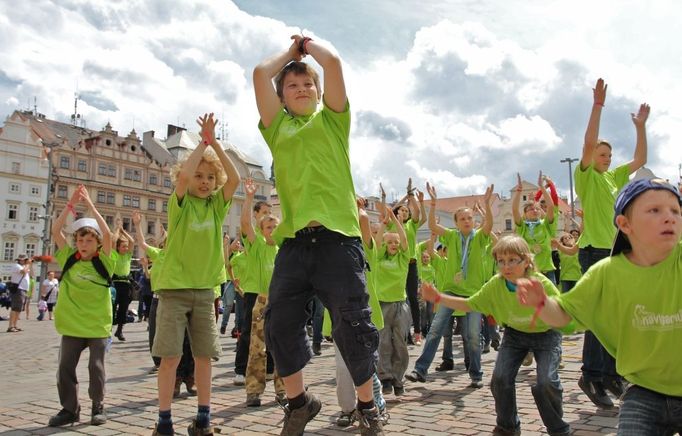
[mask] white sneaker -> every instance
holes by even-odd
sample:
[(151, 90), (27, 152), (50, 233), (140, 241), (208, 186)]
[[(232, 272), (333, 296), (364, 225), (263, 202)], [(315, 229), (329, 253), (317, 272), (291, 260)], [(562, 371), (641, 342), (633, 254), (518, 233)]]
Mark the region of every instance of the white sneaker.
[(243, 386), (245, 383), (245, 376), (240, 374), (236, 374), (233, 379), (233, 384), (237, 386)]

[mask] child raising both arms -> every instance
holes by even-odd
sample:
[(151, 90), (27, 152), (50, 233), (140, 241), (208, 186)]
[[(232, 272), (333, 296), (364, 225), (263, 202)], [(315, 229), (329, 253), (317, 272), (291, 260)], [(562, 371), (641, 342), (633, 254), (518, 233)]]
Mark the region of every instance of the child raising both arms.
[(682, 340), (682, 246), (680, 239), (682, 231), (681, 205), (682, 197), (675, 187), (660, 179), (641, 179), (632, 182), (623, 188), (615, 203), (615, 221), (618, 231), (611, 255), (589, 269), (570, 292), (548, 298), (541, 284), (535, 280), (524, 280), (518, 284), (517, 296), (522, 304), (535, 308), (541, 320), (554, 327), (561, 327), (574, 320), (581, 326), (590, 330), (615, 359), (617, 372), (631, 383), (621, 398), (618, 428), (618, 436), (671, 435), (682, 431), (682, 369), (677, 351)]
[[(327, 47), (310, 38), (294, 35), (288, 49), (261, 62), (254, 70), (253, 79), (258, 110), (261, 118), (259, 128), (273, 156), (283, 219), (273, 235), (280, 246), (270, 288), (269, 303), (266, 313), (266, 342), (273, 355), (277, 369), (284, 380), (288, 400), (282, 435), (300, 435), (321, 408), (321, 400), (304, 389), (303, 369), (312, 356), (305, 328), (308, 302), (316, 295), (330, 312), (333, 326), (333, 337), (350, 372), (357, 390), (359, 416), (362, 435), (383, 434), (379, 411), (374, 402), (372, 388), (377, 356), (378, 332), (371, 322), (365, 278), (365, 258), (361, 242), (354, 188), (350, 170), (349, 147), (350, 113), (340, 58)], [(322, 107), (317, 109), (323, 92), (317, 72), (300, 60), (308, 54), (322, 67), (324, 75), (324, 95)]]
[[(62, 408), (58, 414), (50, 418), (48, 425), (52, 428), (80, 421), (80, 407), (78, 397), (78, 382), (76, 370), (82, 351), (89, 348), (89, 394), (92, 401), (91, 425), (105, 424), (107, 420), (103, 405), (105, 390), (105, 352), (110, 339), (112, 323), (112, 309), (110, 289), (110, 276), (114, 269), (115, 260), (111, 256), (111, 233), (106, 223), (93, 204), (85, 187), (80, 184), (64, 209), (52, 224), (52, 237), (58, 249), (55, 256), (63, 271), (57, 304), (55, 308), (55, 329), (62, 335), (57, 376), (57, 387)], [(68, 245), (63, 229), (69, 214), (75, 214), (75, 206), (82, 201), (94, 218), (81, 218), (72, 224), (74, 247)]]
[(211, 113), (198, 118), (202, 140), (183, 163), (176, 165), (171, 173), (175, 183), (175, 188), (169, 199), (168, 214), (169, 225), (164, 258), (158, 277), (159, 300), (157, 316), (157, 330), (151, 354), (162, 358), (158, 374), (159, 418), (154, 431), (155, 435), (174, 434), (171, 407), (177, 367), (183, 353), (184, 333), (188, 330), (195, 362), (195, 379), (198, 396), (198, 412), (188, 429), (189, 435), (203, 435), (212, 434), (210, 423), (211, 377), (211, 359), (221, 355), (214, 310), (215, 288), (225, 281), (225, 271), (222, 242), (222, 224), (230, 206), (232, 197), (240, 181), (237, 169), (215, 138), (216, 121)]
[(558, 370), (561, 354), (561, 334), (542, 322), (536, 322), (533, 309), (520, 305), (515, 294), (519, 281), (525, 278), (533, 278), (549, 295), (558, 296), (559, 292), (549, 279), (535, 271), (532, 254), (526, 241), (519, 236), (507, 236), (500, 239), (493, 249), (493, 255), (499, 272), (471, 297), (463, 298), (439, 293), (428, 283), (422, 286), (423, 299), (457, 310), (467, 312), (475, 311), (493, 315), (496, 320), (506, 326), (492, 375), (491, 388), (495, 401), (498, 422), (492, 434), (503, 435), (521, 435), (521, 425), (516, 404), (515, 381), (520, 367), (528, 352), (533, 352), (537, 363), (537, 381), (531, 390), (541, 417), (550, 435), (568, 435), (570, 431), (569, 425), (563, 420), (562, 391)]

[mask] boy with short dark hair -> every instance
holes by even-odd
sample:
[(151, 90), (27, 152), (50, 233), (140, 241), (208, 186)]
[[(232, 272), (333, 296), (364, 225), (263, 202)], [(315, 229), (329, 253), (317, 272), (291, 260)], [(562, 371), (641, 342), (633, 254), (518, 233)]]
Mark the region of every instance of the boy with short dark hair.
[[(316, 294), (331, 314), (334, 340), (340, 349), (357, 389), (359, 417), (363, 434), (383, 434), (378, 410), (374, 403), (372, 387), (376, 366), (378, 335), (376, 327), (371, 323), (365, 279), (365, 259), (361, 242), (354, 188), (350, 170), (349, 146), (350, 114), (340, 58), (326, 47), (310, 38), (294, 35), (292, 45), (288, 49), (260, 63), (254, 70), (253, 79), (257, 105), (261, 119), (259, 128), (273, 155), (279, 197), (281, 202), (282, 220), (273, 236), (281, 244), (273, 274), (266, 317), (266, 342), (274, 358), (277, 370), (284, 379), (288, 401), (282, 435), (302, 434), (306, 425), (321, 410), (321, 401), (312, 394), (305, 391), (302, 370), (312, 356), (305, 326), (308, 317), (305, 308)], [(324, 73), (324, 99), (322, 109), (317, 109), (322, 94), (318, 75), (310, 66), (299, 61), (308, 54), (322, 66)]]
[(554, 327), (564, 326), (573, 319), (580, 325), (591, 330), (611, 355), (615, 357), (617, 372), (631, 383), (622, 398), (619, 418), (618, 435), (650, 435), (671, 434), (682, 431), (682, 367), (675, 351), (682, 342), (682, 296), (680, 279), (682, 275), (681, 210), (682, 198), (676, 188), (661, 179), (641, 179), (632, 182), (623, 188), (616, 201), (614, 222), (619, 230), (610, 256), (591, 267), (571, 291), (554, 298), (547, 298), (538, 281), (526, 281), (518, 285), (517, 294), (522, 304), (536, 308), (536, 312), (543, 321)]

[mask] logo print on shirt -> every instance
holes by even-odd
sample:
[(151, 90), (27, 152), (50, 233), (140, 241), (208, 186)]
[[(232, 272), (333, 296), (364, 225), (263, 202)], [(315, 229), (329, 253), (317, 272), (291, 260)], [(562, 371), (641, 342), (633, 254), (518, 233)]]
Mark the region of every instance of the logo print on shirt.
[(189, 227), (192, 231), (199, 232), (210, 230), (214, 228), (214, 224), (213, 220), (209, 219), (203, 222), (194, 222), (189, 225)]
[(633, 327), (639, 330), (646, 330), (667, 331), (679, 328), (682, 328), (682, 308), (675, 313), (669, 314), (656, 313), (648, 311), (644, 305), (636, 305), (635, 307), (632, 321)]

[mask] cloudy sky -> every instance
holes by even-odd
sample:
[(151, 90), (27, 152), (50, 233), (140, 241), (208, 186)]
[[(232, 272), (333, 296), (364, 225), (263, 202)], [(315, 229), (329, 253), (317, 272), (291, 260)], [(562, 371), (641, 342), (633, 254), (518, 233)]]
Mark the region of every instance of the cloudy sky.
[(108, 120), (120, 134), (153, 130), (163, 138), (168, 122), (194, 128), (197, 115), (211, 110), (224, 120), (230, 141), (269, 167), (270, 155), (256, 127), (258, 119), (251, 82), (251, 70), (260, 60), (289, 46), (289, 35), (300, 32), (333, 45), (342, 57), (353, 117), (351, 155), (357, 192), (376, 195), (379, 180), (393, 195), (401, 195), (409, 175), (421, 186), (429, 179), (443, 196), (482, 193), (486, 184), (495, 183), (497, 192), (508, 195), (518, 170), (526, 180), (535, 181), (540, 168), (554, 178), (563, 193), (568, 194), (568, 165), (558, 162), (565, 157), (579, 157), (585, 126), (592, 101), (591, 88), (598, 77), (604, 77), (609, 86), (600, 135), (614, 143), (614, 163), (631, 159), (635, 137), (630, 115), (644, 101), (653, 107), (648, 127), (650, 149), (648, 166), (658, 175), (676, 181), (682, 156), (682, 66), (681, 29), (673, 22), (682, 15), (682, 3), (675, 1), (523, 1), (449, 0), (415, 2), (406, 0), (285, 1), (245, 0), (38, 0), (27, 2), (0, 0), (0, 115), (3, 119), (17, 109), (32, 108), (36, 97), (39, 113), (66, 122), (73, 111), (74, 91), (81, 96), (78, 107), (89, 128), (101, 128)]

